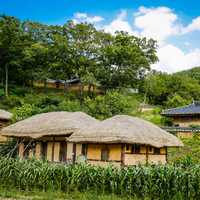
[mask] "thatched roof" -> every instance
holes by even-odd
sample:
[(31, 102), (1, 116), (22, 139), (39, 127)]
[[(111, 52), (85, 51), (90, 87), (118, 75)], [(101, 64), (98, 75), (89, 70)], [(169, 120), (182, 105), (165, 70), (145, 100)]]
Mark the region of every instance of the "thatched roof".
[(13, 115), (13, 114), (7, 111), (0, 109), (0, 119), (5, 120), (11, 120), (11, 119)]
[(176, 137), (153, 124), (140, 118), (123, 115), (118, 115), (111, 118), (105, 120), (85, 129), (77, 131), (67, 139), (72, 142), (85, 143), (126, 143), (135, 144), (133, 143), (150, 145), (155, 147), (174, 146), (183, 146), (182, 142)]
[(1, 129), (1, 134), (5, 136), (23, 137), (38, 138), (43, 136), (58, 135), (67, 135), (65, 136), (72, 134), (75, 130), (79, 130), (80, 128), (84, 128), (88, 127), (97, 122), (97, 120), (86, 114), (82, 112), (48, 112), (50, 113), (46, 113), (38, 114), (24, 120), (20, 121), (5, 128)]

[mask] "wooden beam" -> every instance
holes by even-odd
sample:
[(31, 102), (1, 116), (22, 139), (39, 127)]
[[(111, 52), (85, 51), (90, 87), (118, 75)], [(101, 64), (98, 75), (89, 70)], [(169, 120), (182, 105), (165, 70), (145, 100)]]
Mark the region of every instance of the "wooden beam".
[(73, 164), (75, 164), (76, 158), (76, 145), (77, 144), (73, 143)]
[(146, 164), (148, 164), (149, 160), (149, 155), (148, 157), (149, 152), (149, 150), (148, 152), (149, 147), (150, 146), (146, 145)]
[(125, 164), (125, 145), (123, 144), (121, 144), (121, 166), (123, 167)]
[(55, 137), (53, 137), (52, 150), (52, 162), (54, 162), (54, 153), (55, 141)]

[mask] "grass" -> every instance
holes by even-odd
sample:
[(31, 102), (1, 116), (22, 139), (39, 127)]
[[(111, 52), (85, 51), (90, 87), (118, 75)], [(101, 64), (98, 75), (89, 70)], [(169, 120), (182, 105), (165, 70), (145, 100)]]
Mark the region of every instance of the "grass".
[(15, 199), (24, 200), (68, 200), (114, 200), (136, 200), (135, 198), (123, 197), (117, 196), (113, 194), (102, 194), (100, 195), (92, 191), (90, 192), (79, 192), (75, 191), (68, 193), (66, 193), (58, 191), (49, 191), (43, 192), (35, 190), (33, 191), (20, 191), (15, 189), (11, 189), (0, 187), (0, 200), (3, 199), (7, 199), (11, 200)]
[(184, 138), (180, 139), (183, 141), (184, 145), (184, 147), (178, 148), (169, 148), (168, 154), (168, 158), (170, 163), (174, 163), (178, 162), (182, 160), (188, 161), (193, 163), (197, 163), (200, 164), (200, 137), (199, 137), (196, 135), (192, 136), (194, 137), (188, 138)]

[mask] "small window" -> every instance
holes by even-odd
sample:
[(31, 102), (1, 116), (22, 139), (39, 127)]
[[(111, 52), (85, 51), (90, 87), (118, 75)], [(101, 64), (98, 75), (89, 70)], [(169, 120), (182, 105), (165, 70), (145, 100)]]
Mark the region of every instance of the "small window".
[(101, 160), (104, 161), (108, 161), (109, 159), (109, 150), (106, 148), (105, 148), (101, 150)]
[(82, 155), (86, 156), (87, 154), (87, 144), (82, 144)]
[(150, 146), (148, 150), (149, 153), (153, 153), (154, 148)]
[(47, 142), (42, 142), (42, 148), (41, 153), (42, 159), (46, 159), (47, 157)]
[(67, 143), (65, 142), (61, 142), (60, 145), (60, 149), (59, 158), (60, 162), (66, 162), (67, 158)]
[(130, 150), (129, 146), (131, 145), (127, 144), (126, 145), (126, 151), (129, 151)]
[(160, 153), (160, 148), (154, 148), (154, 154), (159, 155)]
[(133, 144), (132, 146), (131, 153), (135, 154), (139, 154), (140, 152), (140, 145), (138, 144)]

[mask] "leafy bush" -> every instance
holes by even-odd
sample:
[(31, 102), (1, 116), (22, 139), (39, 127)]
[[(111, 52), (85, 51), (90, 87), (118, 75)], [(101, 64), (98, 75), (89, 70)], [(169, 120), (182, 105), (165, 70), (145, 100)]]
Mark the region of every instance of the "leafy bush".
[(34, 105), (28, 104), (24, 104), (20, 107), (18, 107), (13, 110), (14, 115), (13, 120), (16, 121), (22, 120), (27, 118), (33, 115), (41, 112), (41, 110), (37, 107)]
[(168, 97), (168, 99), (166, 103), (166, 106), (169, 108), (173, 108), (187, 105), (187, 104), (191, 102), (183, 98), (179, 95), (175, 95), (171, 97)]
[(23, 99), (17, 96), (10, 96), (7, 98), (3, 98), (1, 101), (1, 103), (4, 107), (9, 109), (20, 106), (23, 104)]
[(0, 87), (0, 97), (3, 97), (5, 94), (4, 89), (1, 89)]
[(87, 113), (99, 119), (104, 119), (106, 118), (114, 116), (112, 115), (123, 114), (128, 114), (132, 109), (132, 105), (128, 102), (128, 98), (117, 92), (108, 92), (106, 95), (102, 96), (97, 96), (95, 99), (87, 98), (84, 103), (85, 109)]

